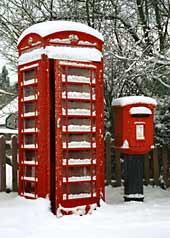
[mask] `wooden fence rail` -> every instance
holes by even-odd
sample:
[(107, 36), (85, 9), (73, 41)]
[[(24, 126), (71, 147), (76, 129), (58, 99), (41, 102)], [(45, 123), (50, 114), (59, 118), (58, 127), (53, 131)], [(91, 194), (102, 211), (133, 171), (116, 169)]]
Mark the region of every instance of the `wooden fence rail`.
[[(170, 187), (170, 151), (166, 145), (161, 148), (156, 148), (150, 153), (144, 155), (144, 184), (147, 185), (149, 184), (154, 185), (159, 185), (165, 187)], [(18, 167), (17, 158), (17, 136), (12, 136), (10, 141), (7, 141), (4, 136), (0, 136), (0, 192), (4, 191), (8, 188), (6, 184), (6, 169), (7, 165), (11, 166), (12, 170), (11, 175), (11, 190), (17, 193), (17, 171)], [(113, 149), (113, 144), (109, 135), (107, 135), (105, 142), (105, 182), (108, 186), (110, 184), (114, 186), (120, 186), (124, 179), (124, 159), (122, 154), (117, 150)]]
[[(170, 152), (167, 146), (164, 146), (160, 148), (155, 148), (154, 150), (149, 153), (144, 155), (144, 184), (146, 185), (150, 185), (148, 184), (154, 185), (161, 186), (165, 188), (170, 186)], [(105, 146), (105, 184), (109, 185), (110, 184), (113, 186), (120, 186), (122, 182), (123, 184), (124, 178), (124, 161), (123, 154), (120, 153), (120, 151), (114, 149), (113, 146), (110, 135), (106, 135)]]
[[(12, 136), (10, 141), (7, 141), (4, 136), (0, 136), (0, 192), (6, 191), (8, 189), (13, 190), (11, 191), (17, 192), (17, 171), (18, 167), (17, 160), (17, 138), (16, 136)], [(11, 178), (10, 185), (11, 183), (11, 188), (7, 187), (7, 183), (6, 174), (7, 165), (12, 167), (10, 168), (12, 168), (10, 176), (8, 173), (8, 177)]]

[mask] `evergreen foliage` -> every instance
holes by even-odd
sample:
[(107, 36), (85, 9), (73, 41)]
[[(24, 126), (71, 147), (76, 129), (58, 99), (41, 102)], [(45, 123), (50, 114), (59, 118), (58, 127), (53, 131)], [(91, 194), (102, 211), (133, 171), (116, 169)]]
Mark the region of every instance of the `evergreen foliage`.
[(3, 65), (2, 70), (2, 71), (0, 75), (0, 88), (5, 90), (9, 90), (10, 84), (9, 80), (8, 71), (5, 65), (4, 67)]
[(4, 93), (1, 92), (0, 95), (0, 108), (1, 108), (7, 104), (15, 97), (16, 97), (17, 93), (17, 89), (16, 84), (12, 85), (11, 87), (10, 82), (8, 71), (6, 66), (4, 65), (2, 68), (2, 70), (0, 74), (0, 89), (2, 89)]
[(158, 100), (158, 104), (155, 113), (155, 142), (157, 145), (161, 145), (161, 146), (166, 144), (167, 145), (170, 147), (170, 97), (168, 96), (164, 96)]

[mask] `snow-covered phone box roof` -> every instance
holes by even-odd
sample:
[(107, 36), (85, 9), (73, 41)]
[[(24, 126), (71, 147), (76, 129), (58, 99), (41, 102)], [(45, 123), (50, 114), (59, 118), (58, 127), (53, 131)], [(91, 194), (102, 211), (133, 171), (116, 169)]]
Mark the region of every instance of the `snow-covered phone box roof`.
[(23, 32), (19, 38), (18, 41), (18, 45), (24, 37), (31, 33), (34, 33), (39, 35), (42, 37), (43, 37), (47, 36), (56, 32), (69, 31), (76, 31), (85, 33), (93, 36), (101, 40), (102, 41), (104, 41), (102, 34), (96, 30), (84, 24), (70, 21), (45, 21), (47, 22), (38, 23), (34, 25), (31, 26), (25, 30)]
[(48, 46), (44, 49), (42, 48), (36, 49), (31, 52), (25, 53), (20, 56), (18, 60), (18, 64), (20, 65), (32, 62), (33, 61), (40, 60), (42, 55), (43, 54), (47, 55), (49, 59), (58, 59), (65, 60), (84, 61), (93, 61), (100, 62), (102, 58), (102, 53), (98, 50), (94, 48), (88, 48), (86, 47), (82, 48), (64, 47), (60, 47)]
[(156, 106), (157, 104), (156, 100), (150, 97), (142, 96), (125, 96), (127, 97), (116, 98), (118, 99), (113, 99), (112, 104), (112, 106), (118, 106), (123, 107), (129, 105), (138, 104), (142, 103), (140, 104), (150, 104)]

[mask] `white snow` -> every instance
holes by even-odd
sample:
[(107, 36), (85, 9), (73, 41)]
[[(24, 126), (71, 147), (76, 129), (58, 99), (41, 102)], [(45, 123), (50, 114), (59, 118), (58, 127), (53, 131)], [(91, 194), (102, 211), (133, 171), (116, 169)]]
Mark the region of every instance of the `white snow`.
[[(90, 181), (91, 180), (91, 176), (73, 176), (71, 177), (68, 178), (68, 183), (69, 182), (84, 181)], [(93, 175), (92, 180), (96, 180), (96, 176), (94, 176)], [(63, 178), (63, 182), (66, 182), (67, 180), (66, 178)]]
[[(68, 195), (68, 199), (73, 199), (82, 198), (86, 198), (91, 197), (91, 194), (89, 193), (83, 193), (79, 194), (70, 194)], [(66, 194), (64, 194), (63, 197), (63, 199), (66, 199)], [(96, 195), (95, 193), (94, 196)]]
[(3, 107), (0, 111), (0, 125), (5, 125), (6, 118), (12, 113), (16, 113), (18, 110), (18, 99), (16, 96), (10, 103)]
[(115, 99), (113, 99), (112, 104), (112, 106), (122, 106), (122, 107), (127, 105), (140, 103), (144, 104), (142, 103), (147, 104), (151, 104), (156, 106), (157, 104), (156, 100), (150, 97), (142, 96), (126, 96), (128, 97), (123, 97)]
[[(68, 161), (68, 164), (71, 165), (76, 165), (87, 164), (91, 164), (91, 160), (89, 159), (74, 159), (70, 158)], [(63, 165), (66, 165), (67, 163), (66, 159), (63, 159)], [(95, 164), (96, 164), (96, 160), (92, 160), (92, 163)]]
[(96, 46), (96, 43), (92, 43), (88, 41), (78, 41), (78, 44), (83, 45), (88, 45), (93, 46), (91, 45)]
[[(61, 38), (55, 38), (48, 41), (51, 43), (61, 43), (70, 44), (71, 42), (69, 38), (59, 39)], [(78, 41), (78, 45), (94, 46), (96, 46), (96, 43), (94, 43), (87, 41), (80, 41), (82, 40)]]
[(6, 165), (6, 188), (12, 189), (12, 166), (11, 166), (7, 164)]
[[(75, 131), (82, 132), (90, 132), (91, 130), (91, 126), (85, 125), (68, 125), (68, 131), (71, 132), (77, 132)], [(66, 130), (66, 126), (63, 126), (62, 129), (65, 133)], [(96, 127), (93, 127), (92, 130), (93, 132), (96, 131)]]
[(23, 101), (36, 100), (38, 97), (38, 95), (31, 95), (26, 97), (25, 98), (24, 96)]
[[(29, 79), (31, 80), (24, 81), (23, 84), (24, 86), (28, 85), (27, 86), (38, 82), (38, 80), (36, 79)], [(22, 83), (21, 84), (22, 86)]]
[(48, 56), (48, 58), (53, 59), (69, 60), (82, 61), (93, 61), (100, 62), (102, 57), (102, 53), (98, 50), (94, 48), (82, 47), (72, 47), (52, 46), (48, 46), (45, 48), (33, 49), (32, 51), (24, 53), (20, 56), (18, 60), (18, 64), (21, 65), (34, 61), (40, 60), (42, 55), (44, 54)]
[(110, 238), (123, 238), (127, 237), (134, 238), (148, 238), (152, 237), (157, 238), (165, 237), (168, 238), (170, 235), (170, 189), (163, 190), (158, 187), (151, 187), (153, 186), (144, 187), (144, 193), (145, 197), (144, 202), (123, 202), (123, 187), (113, 188), (110, 186), (106, 188), (106, 203), (102, 203), (100, 208), (98, 207), (90, 214), (82, 216), (76, 215), (64, 216), (58, 219), (51, 213), (49, 207), (50, 205), (48, 199), (44, 199), (40, 198), (36, 200), (31, 200), (20, 197), (15, 193), (5, 194), (7, 193), (0, 193), (0, 237), (11, 238), (45, 238), (49, 237), (52, 238), (57, 237), (68, 238), (95, 238), (93, 237), (101, 238), (105, 237)]
[(18, 134), (18, 130), (5, 128), (0, 128), (0, 134)]
[(33, 132), (38, 132), (38, 129), (36, 128), (26, 128), (28, 129), (24, 129), (21, 131), (26, 133), (27, 131), (28, 133)]
[(25, 144), (20, 147), (25, 148), (29, 148), (27, 149), (31, 148), (29, 149), (33, 148), (37, 148), (39, 146), (36, 144)]
[(23, 195), (26, 197), (35, 198), (36, 197), (35, 194), (29, 193), (24, 193)]
[(129, 145), (128, 140), (124, 140), (123, 145), (120, 147), (123, 149), (129, 149)]
[(37, 48), (39, 49), (35, 49), (29, 52), (25, 53), (24, 53), (19, 57), (18, 61), (18, 65), (20, 65), (25, 64), (30, 62), (39, 60), (41, 59), (41, 55), (44, 53), (44, 49), (42, 48)]
[(71, 42), (69, 38), (59, 39), (61, 38), (53, 38), (55, 39), (50, 39), (49, 42), (52, 43), (64, 43), (68, 44), (69, 43), (70, 45)]
[(150, 114), (148, 115), (152, 114), (152, 112), (149, 108), (145, 107), (132, 107), (129, 111), (131, 115), (136, 114), (148, 114), (146, 115)]
[[(91, 147), (91, 143), (86, 141), (73, 141), (68, 143), (68, 148), (90, 148)], [(63, 148), (66, 148), (66, 142), (63, 142)], [(96, 147), (96, 143), (94, 143), (92, 145), (94, 149)]]
[[(82, 76), (72, 75), (68, 75), (67, 77), (67, 81), (70, 82), (75, 82), (86, 83), (90, 83), (90, 78), (88, 77)], [(62, 76), (62, 80), (64, 83), (66, 79), (64, 73)], [(92, 79), (92, 83), (95, 83), (95, 79)]]
[(29, 177), (25, 176), (24, 175), (23, 180), (33, 181), (32, 182), (34, 181), (38, 181), (38, 179), (34, 177)]
[(26, 29), (21, 35), (18, 40), (18, 45), (22, 39), (27, 35), (31, 33), (35, 33), (41, 35), (39, 36), (44, 37), (56, 32), (69, 31), (74, 31), (86, 33), (95, 37), (103, 41), (103, 36), (96, 30), (84, 24), (70, 21), (48, 21), (36, 24), (35, 24)]
[[(71, 211), (74, 215), (78, 215), (81, 216), (85, 215), (86, 207), (87, 206), (79, 206), (72, 208), (65, 208), (59, 204), (59, 208), (57, 210), (57, 217), (62, 217), (62, 213), (61, 211), (69, 212)], [(97, 205), (95, 204), (90, 204), (89, 207), (90, 208), (88, 212), (88, 214), (92, 214), (91, 213), (95, 208), (96, 210)]]
[(26, 165), (38, 165), (38, 162), (36, 161), (23, 161), (23, 164)]
[[(79, 115), (84, 116), (82, 115), (86, 116), (90, 116), (90, 110), (86, 109), (68, 109), (68, 115)], [(66, 111), (63, 107), (62, 112), (63, 113), (61, 114), (66, 115)], [(93, 112), (92, 115), (95, 116), (96, 114), (96, 112)]]
[(21, 68), (20, 67), (20, 71), (24, 71), (28, 69), (38, 67), (39, 65), (37, 62), (36, 64), (28, 65), (30, 66), (25, 66)]
[(25, 113), (22, 115), (20, 115), (26, 117), (37, 116), (38, 114), (38, 112), (27, 112), (29, 113)]
[(0, 90), (0, 95), (4, 95), (2, 94), (9, 95), (14, 95), (14, 94), (1, 89)]
[(129, 198), (144, 198), (144, 195), (142, 194), (129, 194), (127, 195), (128, 194), (124, 195), (124, 197)]
[[(90, 98), (90, 93), (80, 92), (75, 92), (77, 91), (73, 92), (69, 92), (67, 93), (67, 97), (73, 99), (90, 99), (91, 97)], [(66, 94), (65, 90), (62, 94), (62, 98), (65, 99), (66, 98)], [(94, 96), (93, 94), (92, 99), (95, 99), (95, 95)]]
[(49, 57), (47, 58), (56, 59), (60, 59), (65, 60), (65, 59), (69, 60), (84, 61), (93, 61), (100, 62), (102, 57), (102, 53), (98, 50), (96, 48), (80, 47), (63, 47), (51, 46), (47, 46), (45, 49), (45, 54)]
[(96, 69), (97, 67), (95, 65), (89, 64), (85, 64), (77, 62), (62, 61), (60, 61), (59, 64), (61, 65), (65, 65), (74, 66), (81, 67), (92, 68)]

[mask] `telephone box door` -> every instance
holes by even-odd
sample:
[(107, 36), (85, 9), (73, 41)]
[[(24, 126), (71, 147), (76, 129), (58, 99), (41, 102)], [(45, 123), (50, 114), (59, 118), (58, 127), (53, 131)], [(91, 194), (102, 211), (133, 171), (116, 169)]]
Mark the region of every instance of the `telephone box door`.
[(98, 125), (96, 115), (96, 88), (98, 74), (97, 71), (97, 67), (94, 65), (75, 63), (72, 64), (60, 61), (56, 61), (55, 68), (55, 103), (56, 153), (56, 209), (60, 206), (65, 207), (71, 207), (91, 204), (96, 202), (100, 192), (97, 175), (98, 165), (97, 160), (101, 160), (95, 155), (98, 154), (98, 143), (101, 143), (96, 140), (96, 133)]

